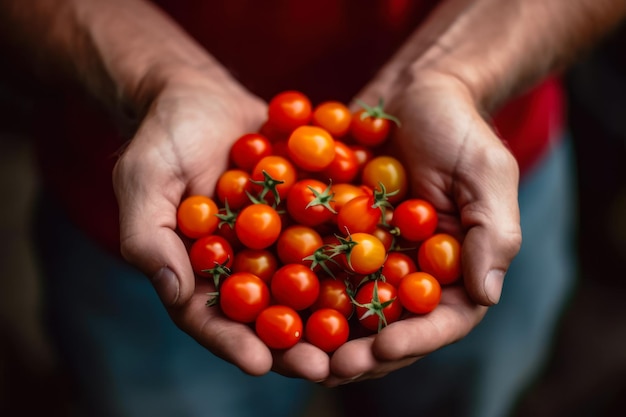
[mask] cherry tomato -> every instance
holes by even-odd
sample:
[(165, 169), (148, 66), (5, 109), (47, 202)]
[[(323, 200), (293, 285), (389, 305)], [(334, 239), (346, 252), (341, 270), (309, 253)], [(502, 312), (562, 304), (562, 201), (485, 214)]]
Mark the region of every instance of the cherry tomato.
[[(286, 197), (290, 189), (296, 181), (297, 177), (296, 170), (292, 163), (287, 158), (275, 155), (262, 158), (254, 167), (251, 175), (251, 179), (258, 182), (263, 182), (265, 178), (264, 172), (276, 181), (281, 181), (275, 188), (281, 200)], [(266, 201), (270, 203), (274, 201), (274, 197), (270, 191), (266, 197)], [(253, 188), (258, 191), (262, 190), (262, 186), (255, 185)]]
[(434, 234), (438, 224), (438, 219), (436, 211), (433, 205), (427, 201), (422, 199), (408, 199), (396, 206), (391, 221), (392, 225), (398, 228), (401, 236), (407, 240), (415, 242), (424, 240)]
[(338, 213), (345, 204), (346, 203), (355, 197), (368, 195), (364, 188), (353, 184), (347, 183), (333, 183), (331, 186), (331, 190), (333, 195), (333, 199), (335, 204), (335, 209)]
[(252, 249), (265, 249), (274, 243), (280, 234), (282, 222), (280, 216), (274, 208), (264, 204), (252, 204), (242, 209), (238, 215), (235, 224), (235, 230), (238, 240), (245, 246)]
[(324, 308), (313, 312), (309, 317), (306, 322), (304, 333), (306, 340), (315, 346), (328, 353), (332, 352), (348, 341), (349, 334), (349, 327), (348, 320), (341, 313), (336, 310), (328, 308)]
[(258, 336), (269, 348), (276, 349), (287, 349), (293, 347), (303, 337), (303, 325), (302, 320), (298, 313), (293, 309), (287, 306), (279, 305), (273, 305), (268, 307), (259, 314), (255, 323), (255, 329)]
[(413, 313), (418, 314), (424, 314), (432, 311), (439, 304), (441, 296), (441, 287), (438, 281), (430, 274), (423, 272), (413, 272), (402, 278), (398, 287), (398, 298), (403, 307)]
[(350, 131), (353, 138), (361, 145), (369, 147), (374, 147), (379, 145), (386, 141), (390, 130), (390, 124), (389, 120), (381, 118), (375, 118), (367, 115), (367, 111), (364, 109), (360, 109), (355, 112), (352, 117)]
[(369, 233), (373, 233), (381, 220), (382, 212), (380, 208), (374, 206), (375, 202), (373, 196), (366, 195), (353, 198), (342, 206), (337, 215), (336, 221), (340, 234), (355, 233), (360, 232)]
[(421, 270), (432, 275), (443, 285), (451, 284), (459, 279), (461, 275), (461, 246), (458, 240), (452, 236), (444, 233), (440, 233), (432, 236), (424, 241), (421, 245), (418, 251), (418, 265)]
[(331, 164), (335, 156), (335, 142), (333, 138), (325, 129), (315, 126), (307, 126), (297, 127), (290, 136), (287, 143), (289, 156), (294, 163), (302, 169), (313, 172), (322, 170)]
[(385, 278), (385, 281), (397, 287), (404, 276), (417, 271), (417, 266), (411, 257), (402, 252), (393, 251), (388, 253), (388, 254), (382, 269), (382, 273)]
[(281, 262), (285, 264), (292, 263), (298, 263), (306, 265), (310, 265), (312, 261), (304, 261), (303, 259), (313, 254), (317, 249), (323, 245), (323, 241), (319, 233), (310, 227), (296, 224), (285, 228), (281, 233), (276, 243), (276, 251)]
[(387, 193), (395, 193), (394, 195), (390, 195), (388, 199), (390, 203), (396, 203), (405, 199), (408, 187), (406, 170), (400, 161), (393, 157), (389, 156), (380, 156), (372, 158), (364, 167), (362, 174), (362, 183), (374, 189), (380, 188), (379, 183), (382, 183), (386, 189)]
[(312, 124), (324, 128), (335, 138), (340, 138), (347, 134), (350, 128), (352, 115), (347, 106), (340, 102), (336, 101), (328, 101), (320, 104), (314, 109), (312, 117)]
[(345, 318), (350, 318), (354, 310), (354, 306), (350, 298), (346, 284), (344, 280), (332, 278), (328, 277), (320, 280), (320, 286), (319, 295), (312, 307), (312, 310), (317, 310), (325, 308), (331, 308), (340, 312)]
[(289, 132), (300, 126), (308, 124), (312, 116), (312, 105), (308, 97), (302, 93), (297, 91), (284, 91), (274, 96), (270, 101), (268, 105), (268, 123), (277, 130), (283, 132)]
[(213, 276), (211, 272), (206, 272), (220, 265), (231, 266), (233, 261), (234, 255), (232, 247), (223, 237), (216, 235), (209, 235), (197, 239), (192, 245), (189, 252), (190, 261), (194, 272), (200, 276), (207, 277)]
[(316, 300), (319, 294), (319, 280), (316, 274), (308, 267), (301, 264), (286, 264), (277, 270), (271, 279), (270, 285), (271, 293), (278, 304), (286, 305), (296, 310), (302, 310), (311, 306)]
[(352, 149), (342, 141), (335, 141), (335, 156), (329, 165), (321, 171), (319, 177), (325, 181), (329, 179), (334, 183), (350, 183), (356, 178), (359, 171), (359, 162), (356, 155)]
[(264, 282), (269, 283), (274, 273), (278, 267), (278, 261), (273, 253), (268, 250), (243, 249), (236, 252), (234, 258), (231, 268), (232, 272), (249, 272), (261, 278)]
[(313, 179), (303, 179), (295, 183), (291, 188), (287, 196), (286, 203), (287, 210), (289, 214), (297, 223), (308, 226), (314, 227), (329, 221), (335, 214), (334, 203), (330, 187), (320, 181)]
[(399, 319), (402, 312), (402, 305), (397, 299), (397, 291), (395, 287), (388, 283), (378, 280), (367, 282), (360, 287), (355, 296), (355, 301), (358, 303), (355, 308), (355, 312), (362, 326), (369, 330), (376, 331), (385, 326)]
[(351, 235), (351, 240), (356, 243), (350, 250), (349, 255), (349, 265), (353, 271), (359, 274), (365, 275), (373, 273), (379, 270), (382, 266), (386, 258), (386, 252), (384, 246), (380, 240), (371, 234), (365, 233), (355, 233)]
[(216, 229), (218, 225), (219, 219), (215, 216), (218, 212), (218, 208), (214, 200), (209, 197), (198, 195), (193, 195), (184, 199), (179, 205), (177, 211), (177, 225), (182, 234), (193, 239), (213, 233)]
[(357, 159), (359, 173), (363, 168), (374, 156), (374, 151), (370, 148), (359, 145), (351, 145), (350, 147)]
[(253, 274), (245, 272), (240, 272), (233, 274), (225, 279), (220, 286), (219, 291), (219, 302), (221, 310), (226, 316), (235, 321), (246, 323), (254, 322), (257, 317), (270, 303), (270, 294), (267, 285), (258, 277)]
[(231, 147), (229, 155), (230, 159), (237, 168), (250, 172), (258, 162), (261, 159), (266, 156), (272, 155), (272, 145), (268, 138), (259, 133), (249, 133), (243, 135), (235, 141)]
[(246, 193), (251, 191), (251, 185), (249, 181), (249, 175), (246, 171), (238, 169), (230, 169), (232, 170), (227, 170), (220, 175), (216, 184), (216, 194), (219, 200), (223, 205), (227, 202), (230, 209), (237, 210), (251, 203), (250, 199)]

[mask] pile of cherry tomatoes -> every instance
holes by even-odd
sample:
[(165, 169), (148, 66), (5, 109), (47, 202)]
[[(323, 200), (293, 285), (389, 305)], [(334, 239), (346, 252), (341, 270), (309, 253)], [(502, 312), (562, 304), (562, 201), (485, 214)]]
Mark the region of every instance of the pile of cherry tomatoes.
[(327, 352), (332, 352), (351, 338), (378, 331), (385, 326), (406, 316), (430, 313), (440, 302), (441, 286), (456, 282), (461, 274), (459, 241), (447, 234), (438, 233), (437, 213), (429, 201), (408, 196), (407, 172), (400, 161), (382, 151), (396, 119), (384, 112), (382, 102), (375, 106), (364, 105), (353, 113), (342, 102), (328, 101), (313, 107), (307, 96), (298, 91), (284, 91), (269, 102), (267, 121), (259, 131), (243, 135), (231, 146), (229, 167), (218, 179), (213, 197), (198, 195), (187, 196), (179, 205), (177, 217), (179, 231), (190, 240), (189, 253), (191, 264), (198, 278), (212, 280), (216, 291), (208, 295), (208, 306), (219, 309), (229, 319), (253, 325), (260, 339), (273, 349), (286, 349), (303, 339)]

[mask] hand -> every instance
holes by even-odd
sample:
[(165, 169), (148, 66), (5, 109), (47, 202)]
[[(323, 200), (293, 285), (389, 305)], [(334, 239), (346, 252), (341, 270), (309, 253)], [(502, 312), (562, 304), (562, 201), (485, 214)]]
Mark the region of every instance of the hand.
[(412, 363), (427, 354), (464, 337), (482, 320), (489, 306), (499, 302), (505, 271), (521, 246), (521, 236), (517, 195), (519, 173), (516, 161), (480, 114), (468, 90), (456, 79), (436, 74), (426, 74), (416, 82), (382, 89), (385, 83), (376, 81), (361, 94), (360, 99), (373, 104), (382, 96), (388, 104), (387, 110), (403, 122), (392, 141), (393, 150), (405, 164), (410, 174), (412, 195), (429, 200), (437, 208), (441, 229), (462, 240), (463, 284), (443, 288), (441, 304), (429, 315), (412, 317), (391, 324), (376, 335), (351, 341), (339, 348), (331, 358), (332, 377), (325, 381), (325, 385), (334, 385), (348, 381), (379, 377)]
[(208, 308), (205, 304), (208, 298), (207, 293), (213, 290), (211, 283), (195, 279), (184, 242), (176, 232), (176, 209), (185, 194), (212, 195), (217, 178), (226, 167), (230, 144), (242, 134), (258, 130), (265, 117), (266, 107), (262, 101), (246, 92), (231, 80), (215, 79), (208, 74), (192, 71), (171, 78), (157, 93), (135, 135), (116, 165), (114, 172), (114, 186), (120, 209), (121, 251), (127, 260), (148, 275), (174, 322), (182, 329), (215, 354), (231, 362), (250, 374), (265, 374), (273, 365), (271, 353), (248, 326), (225, 319), (216, 308)]

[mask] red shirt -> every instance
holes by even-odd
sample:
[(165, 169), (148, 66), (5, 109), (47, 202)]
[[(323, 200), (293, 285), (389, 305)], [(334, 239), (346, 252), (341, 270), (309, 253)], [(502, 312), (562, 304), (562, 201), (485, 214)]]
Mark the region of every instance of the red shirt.
[[(251, 91), (266, 99), (283, 90), (297, 89), (306, 93), (314, 103), (330, 99), (348, 102), (371, 78), (435, 6), (436, 1), (387, 0), (368, 1), (320, 0), (308, 2), (281, 0), (227, 0), (217, 1), (195, 0), (154, 0), (176, 20)], [(37, 134), (43, 183), (57, 197), (74, 222), (91, 237), (108, 249), (118, 253), (119, 239), (117, 208), (111, 184), (111, 173), (119, 148), (127, 138), (121, 136), (102, 110), (77, 96), (68, 94), (63, 101), (45, 109), (44, 120)], [(525, 95), (507, 104), (495, 117), (496, 128), (517, 158), (522, 172), (526, 172), (540, 157), (562, 125), (563, 98), (560, 86), (556, 80), (550, 79)]]

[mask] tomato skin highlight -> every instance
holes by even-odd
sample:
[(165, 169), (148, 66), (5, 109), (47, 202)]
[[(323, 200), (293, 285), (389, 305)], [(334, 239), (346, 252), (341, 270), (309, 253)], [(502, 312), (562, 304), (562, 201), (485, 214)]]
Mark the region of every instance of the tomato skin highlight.
[(461, 246), (458, 240), (449, 234), (442, 233), (438, 233), (425, 240), (421, 245), (418, 251), (418, 263), (419, 269), (432, 275), (438, 280), (441, 285), (447, 285), (455, 282), (461, 277)]
[(400, 235), (405, 239), (414, 242), (422, 241), (434, 234), (438, 225), (438, 219), (436, 210), (432, 204), (425, 200), (421, 199), (409, 199), (405, 200), (395, 207), (391, 223), (400, 230)]
[(215, 215), (219, 212), (217, 205), (213, 199), (209, 197), (200, 195), (193, 195), (184, 199), (179, 205), (177, 209), (177, 225), (182, 234), (190, 238), (195, 239), (213, 233), (217, 228), (219, 220)]
[(245, 246), (252, 249), (264, 249), (272, 245), (280, 235), (282, 224), (281, 218), (274, 208), (264, 204), (252, 204), (241, 210), (236, 219), (235, 224), (235, 230), (238, 240)]
[(282, 350), (290, 348), (300, 341), (303, 336), (303, 323), (299, 314), (293, 309), (287, 306), (279, 305), (272, 305), (263, 310), (258, 316), (255, 322), (255, 330), (258, 336), (269, 348)]
[(298, 311), (303, 310), (311, 306), (318, 298), (320, 286), (318, 277), (311, 269), (301, 264), (286, 264), (278, 269), (274, 274), (271, 280), (270, 285), (271, 294), (278, 304), (286, 305)]
[(319, 176), (324, 182), (329, 180), (335, 183), (350, 183), (357, 177), (360, 168), (358, 159), (354, 151), (346, 144), (340, 141), (335, 141), (335, 155), (330, 164), (321, 171)]
[(324, 129), (319, 127), (309, 125), (297, 127), (291, 134), (287, 142), (288, 153), (292, 161), (303, 170), (313, 172), (322, 170), (331, 164), (335, 156), (335, 142), (332, 136)]
[(324, 308), (313, 312), (309, 317), (306, 322), (304, 333), (305, 339), (310, 343), (319, 348), (325, 352), (330, 353), (334, 351), (346, 342), (349, 336), (349, 327), (348, 320), (339, 311), (328, 308)]
[(197, 275), (204, 277), (209, 277), (213, 275), (206, 271), (212, 269), (218, 265), (225, 264), (226, 267), (230, 267), (233, 261), (234, 253), (232, 248), (228, 241), (222, 237), (217, 235), (208, 235), (197, 239), (192, 245), (189, 251), (189, 256), (192, 268)]
[(243, 323), (251, 323), (255, 321), (257, 317), (270, 303), (270, 292), (265, 282), (253, 274), (245, 272), (239, 272), (231, 275), (224, 280), (220, 286), (219, 291), (219, 301), (220, 307), (223, 313), (232, 320)]

